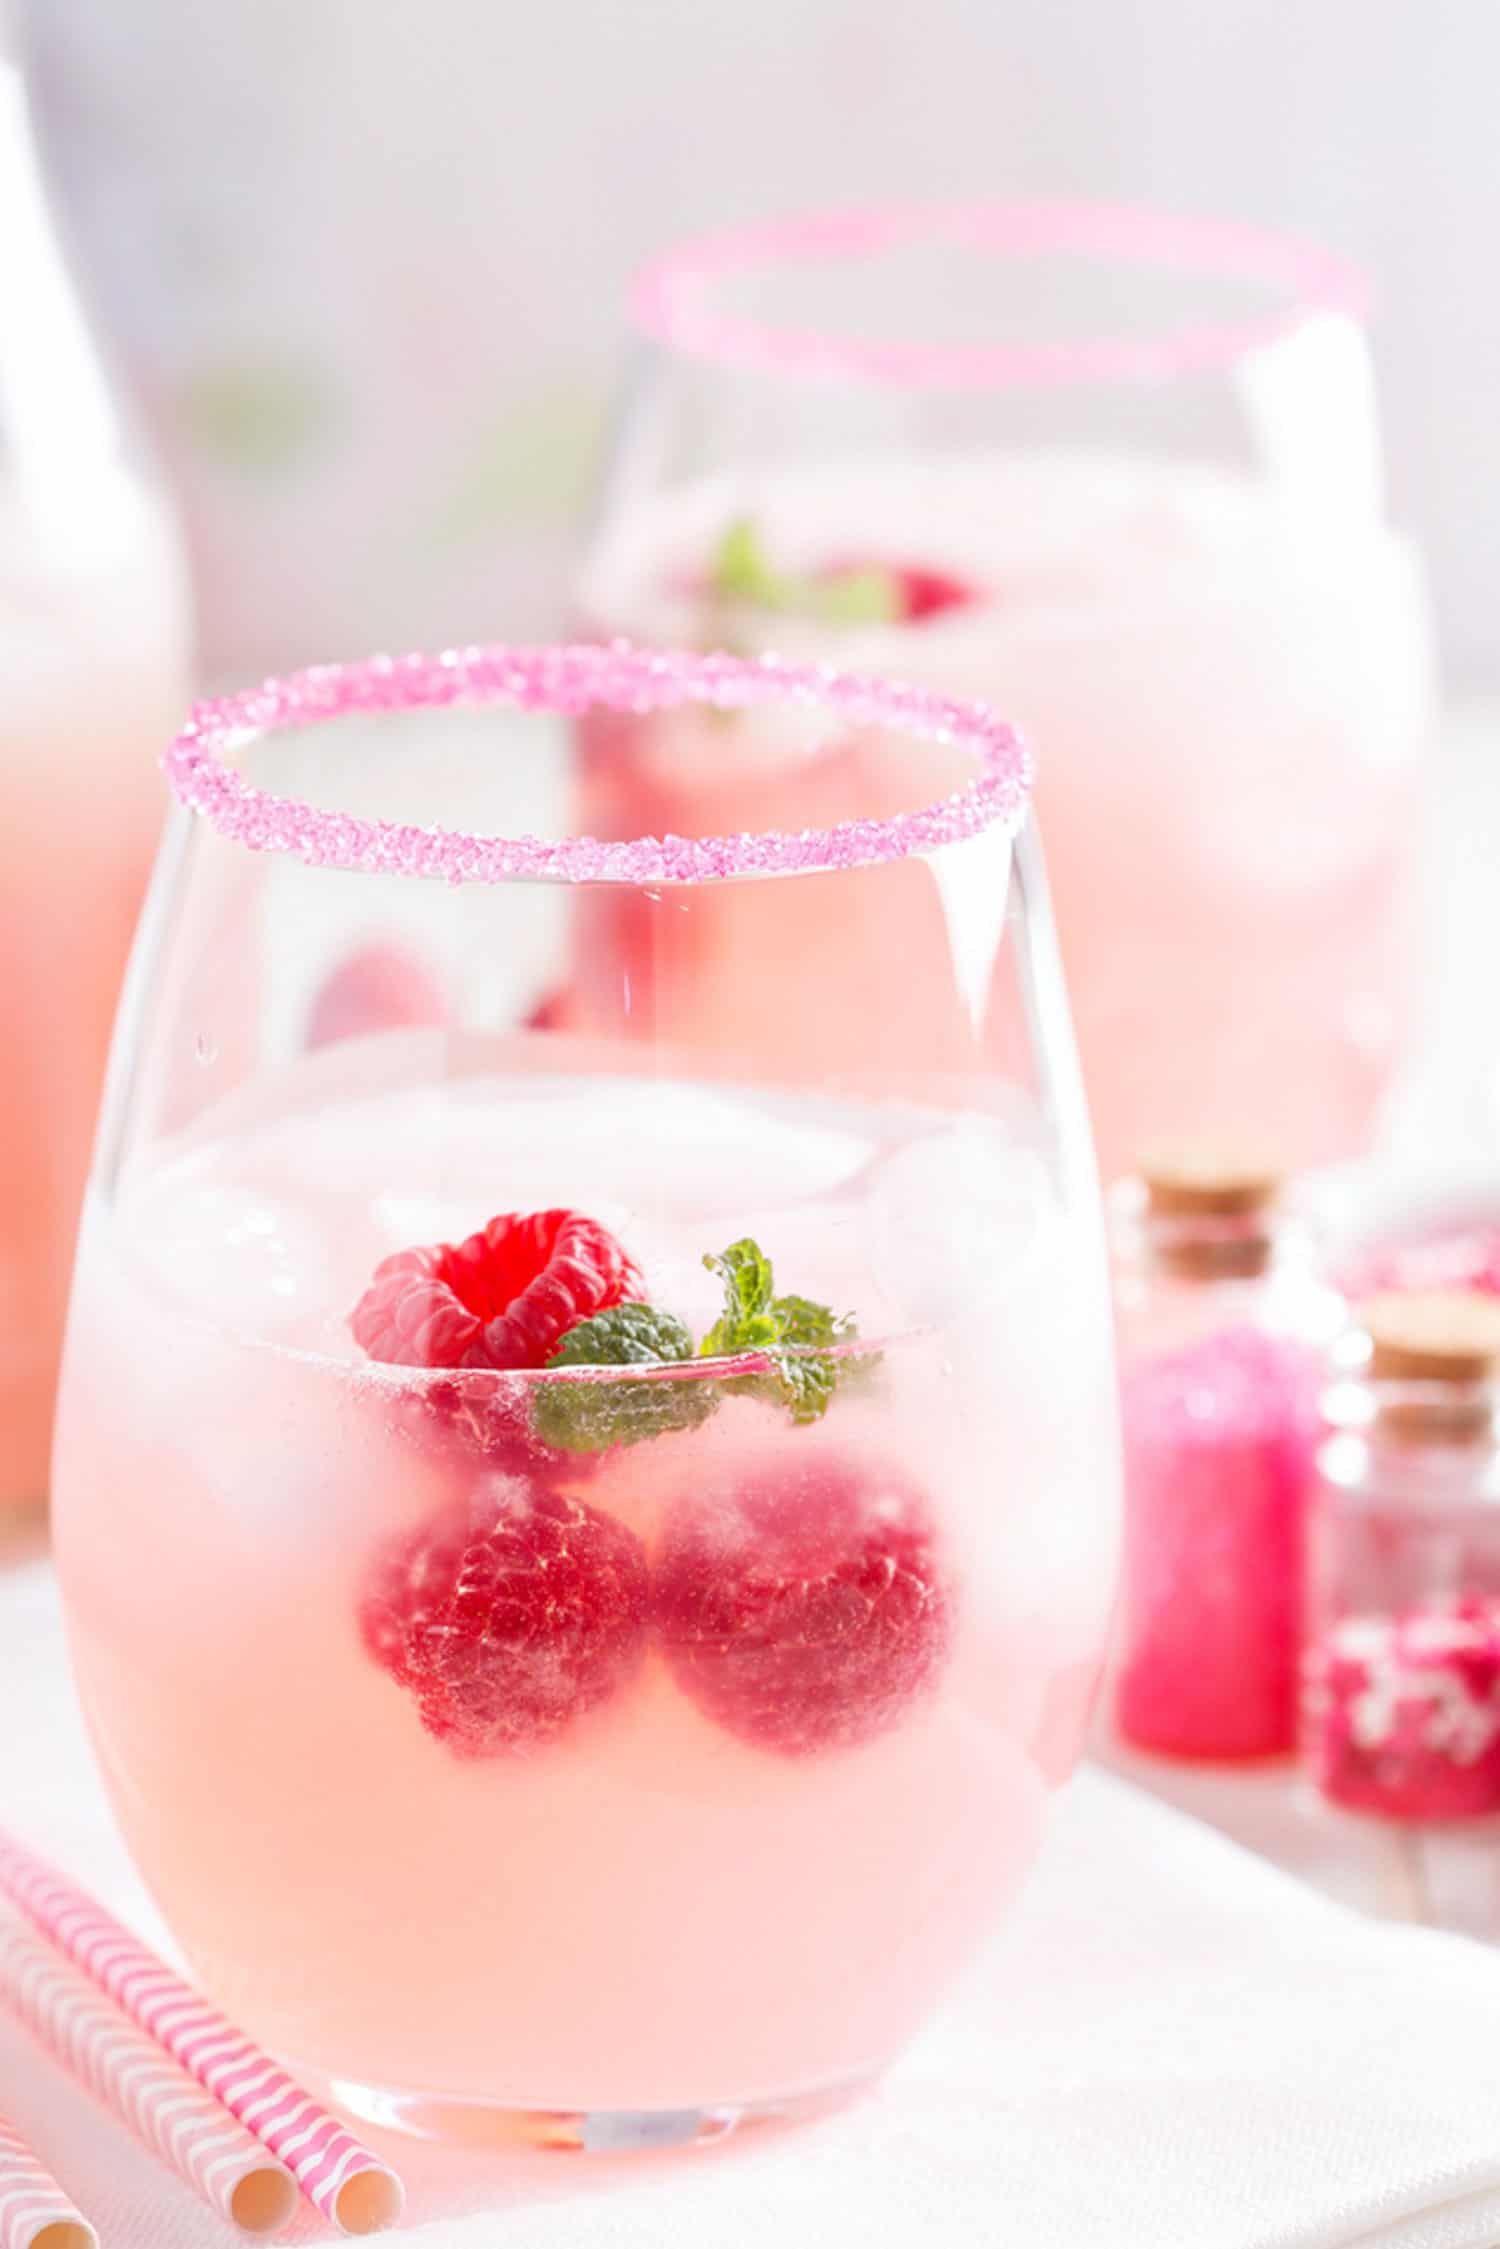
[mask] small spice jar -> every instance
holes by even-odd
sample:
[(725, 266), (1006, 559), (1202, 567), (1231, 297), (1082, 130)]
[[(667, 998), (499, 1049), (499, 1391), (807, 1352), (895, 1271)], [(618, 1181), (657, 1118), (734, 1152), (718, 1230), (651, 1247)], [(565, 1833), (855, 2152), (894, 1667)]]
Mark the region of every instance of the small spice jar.
[(1126, 1740), (1155, 1751), (1192, 1758), (1233, 1759), (1289, 1753), (1296, 1746), (1304, 1535), (1327, 1347), (1342, 1321), (1342, 1304), (1318, 1281), (1305, 1233), (1280, 1207), (1281, 1175), (1273, 1163), (1221, 1150), (1153, 1158), (1115, 1194), (1114, 1242), (1126, 1495), (1121, 1644), (1115, 1686), (1116, 1723)]
[(1328, 1393), (1331, 1432), (1320, 1449), (1310, 1531), (1309, 1609), (1303, 1692), (1304, 1746), (1310, 1770), (1325, 1798), (1346, 1808), (1406, 1823), (1443, 1822), (1500, 1813), (1500, 1302), (1477, 1293), (1381, 1296), (1364, 1308), (1365, 1364)]

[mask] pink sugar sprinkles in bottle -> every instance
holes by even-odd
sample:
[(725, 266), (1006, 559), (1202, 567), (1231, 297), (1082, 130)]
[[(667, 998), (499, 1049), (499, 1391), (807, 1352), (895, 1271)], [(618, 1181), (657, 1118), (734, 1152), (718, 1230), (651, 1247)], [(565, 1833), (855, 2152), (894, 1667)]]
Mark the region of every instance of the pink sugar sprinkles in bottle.
[(1406, 1823), (1444, 1822), (1500, 1814), (1500, 1303), (1479, 1293), (1431, 1293), (1378, 1297), (1363, 1309), (1364, 1364), (1329, 1392), (1330, 1433), (1320, 1450), (1311, 1525), (1309, 1629), (1303, 1680), (1303, 1742), (1313, 1778), (1327, 1800), (1351, 1810)]
[(1114, 1702), (1118, 1730), (1130, 1743), (1159, 1753), (1212, 1761), (1284, 1754), (1295, 1748), (1305, 1512), (1317, 1436), (1324, 1349), (1340, 1322), (1337, 1300), (1317, 1281), (1302, 1231), (1280, 1205), (1276, 1165), (1251, 1156), (1205, 1149), (1152, 1159), (1116, 1192), (1114, 1241), (1127, 1504), (1121, 1641)]

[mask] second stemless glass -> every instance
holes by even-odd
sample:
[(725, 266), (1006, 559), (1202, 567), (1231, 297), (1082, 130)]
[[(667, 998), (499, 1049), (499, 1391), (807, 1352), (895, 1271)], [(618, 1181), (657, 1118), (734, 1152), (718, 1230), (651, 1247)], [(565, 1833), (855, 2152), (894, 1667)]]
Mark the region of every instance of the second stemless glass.
[[(1097, 1202), (1060, 982), (1026, 858), (1024, 753), (997, 719), (922, 694), (725, 659), (649, 658), (592, 650), (467, 652), (317, 672), (201, 710), (170, 756), (179, 807), (131, 973), (77, 1274), (57, 1455), (58, 1553), (81, 1691), (122, 1824), (173, 1930), (216, 1999), (302, 2072), (363, 2113), (434, 2133), (653, 2146), (826, 2100), (885, 2066), (1013, 1895), (1085, 1727), (1108, 1610), (1117, 1500), (1108, 1322)], [(826, 768), (823, 826), (603, 842), (566, 823), (572, 723), (585, 712), (740, 715)], [(577, 941), (576, 906), (612, 894), (632, 903), (630, 950), (591, 956), (589, 1033), (533, 1027), (534, 1002)], [(717, 952), (746, 971), (717, 1012), (681, 1005), (682, 967)], [(927, 1006), (868, 1038), (903, 959), (920, 970)], [(816, 953), (798, 944), (810, 894), (823, 898)]]
[[(1160, 1138), (1253, 1136), (1295, 1163), (1346, 1155), (1366, 1140), (1404, 1043), (1417, 969), (1411, 905), (1429, 694), (1427, 629), (1416, 561), (1386, 523), (1360, 280), (1326, 253), (1245, 228), (1086, 205), (997, 205), (795, 219), (683, 246), (642, 276), (633, 303), (641, 338), (576, 599), (580, 623), (600, 636), (819, 657), (992, 699), (1044, 747), (1038, 804), (1101, 1162), (1109, 1177)], [(595, 731), (593, 818), (622, 832), (752, 812), (765, 760), (730, 727), (691, 725), (673, 719)], [(701, 964), (705, 1006), (721, 963)]]

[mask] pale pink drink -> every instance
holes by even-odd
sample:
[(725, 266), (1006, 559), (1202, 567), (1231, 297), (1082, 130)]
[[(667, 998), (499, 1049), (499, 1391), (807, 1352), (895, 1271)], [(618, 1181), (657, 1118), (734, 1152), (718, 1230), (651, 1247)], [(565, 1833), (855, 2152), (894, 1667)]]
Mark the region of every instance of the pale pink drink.
[(122, 446), (120, 428), (48, 226), (17, 73), (0, 56), (0, 204), (7, 214), (6, 319), (0, 338), (0, 960), (0, 1065), (6, 1089), (0, 1108), (0, 1514), (43, 1502), (54, 1394), (71, 1259), (112, 1015), (161, 815), (155, 756), (187, 689), (186, 608), (180, 555), (167, 511)]
[[(1058, 987), (1010, 866), (1025, 802), (1017, 749), (999, 723), (845, 684), (796, 705), (838, 740), (899, 719), (918, 794), (884, 823), (679, 846), (444, 836), (249, 798), (241, 772), (306, 781), (322, 734), (383, 755), (419, 809), (427, 742), (513, 701), (539, 710), (713, 694), (771, 721), (795, 683), (754, 666), (651, 665), (579, 651), (524, 659), (497, 653), (324, 675), (216, 710), (174, 752), (174, 778), (199, 815), (146, 925), (78, 1271), (57, 1461), (59, 1551), (79, 1678), (104, 1770), (138, 1861), (198, 1974), (258, 2038), (363, 2112), (437, 2134), (652, 2146), (815, 2105), (878, 2074), (921, 2022), (1017, 1891), (1086, 1722), (1109, 1604), (1117, 1503), (1111, 1378), (1097, 1216)], [(689, 921), (759, 895), (766, 970), (782, 990), (788, 1041), (744, 1057), (724, 1031), (669, 1042), (516, 1028), (568, 927), (536, 919), (577, 881), (640, 888)], [(929, 1010), (944, 1040), (870, 1066), (841, 1017), (848, 976), (807, 974), (779, 951), (777, 900), (810, 882), (843, 888), (847, 950), (857, 953), (895, 877), (1000, 901), (999, 920), (970, 921)], [(245, 935), (261, 990), (257, 1051), (182, 1121), (191, 1025), (173, 1003), (171, 963), (225, 869), (262, 872)], [(428, 902), (422, 965), (449, 997), (447, 1025), (371, 1024), (310, 1051), (294, 1029), (332, 960), (365, 944), (394, 890)], [(967, 950), (991, 989), (1006, 955), (1014, 1009), (1007, 1078), (965, 1067)], [(532, 715), (500, 766), (473, 742), (475, 787), (525, 802), (546, 722)], [(923, 736), (941, 727), (970, 767), (965, 792), (922, 813)]]
[[(850, 664), (996, 703), (1044, 748), (1037, 803), (1101, 1164), (1112, 1175), (1161, 1136), (1248, 1130), (1302, 1161), (1344, 1155), (1367, 1139), (1402, 1048), (1418, 984), (1412, 893), (1430, 693), (1426, 615), (1415, 556), (1384, 521), (1357, 284), (1332, 258), (1245, 231), (1088, 208), (991, 208), (791, 223), (687, 247), (643, 278), (635, 306), (655, 357), (630, 399), (577, 595), (580, 619), (603, 638), (737, 648)], [(760, 788), (787, 789), (744, 724), (679, 713), (588, 726), (584, 767), (592, 822), (612, 832), (751, 825)], [(710, 988), (733, 964), (705, 957), (698, 976)], [(810, 822), (824, 775), (805, 772)]]

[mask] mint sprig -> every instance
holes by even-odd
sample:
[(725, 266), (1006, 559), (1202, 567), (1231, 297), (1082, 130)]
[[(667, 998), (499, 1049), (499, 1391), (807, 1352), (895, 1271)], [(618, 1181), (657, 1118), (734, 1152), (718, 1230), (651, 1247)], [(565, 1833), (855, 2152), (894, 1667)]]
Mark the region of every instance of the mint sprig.
[[(718, 1402), (713, 1382), (696, 1375), (679, 1380), (580, 1381), (537, 1384), (535, 1403), (535, 1432), (542, 1442), (561, 1452), (591, 1453), (697, 1427), (715, 1410)], [(690, 1332), (672, 1315), (633, 1301), (616, 1306), (571, 1329), (547, 1363), (548, 1370), (614, 1366), (643, 1368), (695, 1362)]]
[(732, 1379), (732, 1388), (784, 1407), (794, 1422), (804, 1425), (823, 1417), (840, 1382), (868, 1363), (866, 1355), (836, 1354), (832, 1346), (857, 1340), (858, 1327), (853, 1315), (835, 1315), (830, 1308), (798, 1295), (776, 1296), (772, 1263), (754, 1240), (744, 1237), (719, 1256), (705, 1256), (705, 1267), (720, 1274), (725, 1290), (725, 1311), (700, 1343), (701, 1357), (762, 1356), (769, 1362), (765, 1370)]
[(866, 625), (898, 622), (904, 612), (901, 585), (894, 573), (873, 565), (852, 567), (818, 575), (777, 571), (771, 562), (753, 518), (741, 518), (731, 523), (721, 538), (710, 575), (713, 591), (722, 600), (831, 625)]
[[(799, 1425), (816, 1421), (825, 1413), (837, 1387), (869, 1374), (879, 1353), (838, 1351), (837, 1346), (858, 1340), (856, 1320), (799, 1295), (776, 1295), (772, 1263), (754, 1241), (746, 1237), (703, 1263), (723, 1279), (726, 1308), (696, 1350), (686, 1326), (671, 1314), (641, 1303), (623, 1303), (580, 1323), (565, 1335), (545, 1369), (694, 1368), (677, 1379), (587, 1380), (536, 1384), (533, 1427), (540, 1441), (556, 1451), (587, 1455), (698, 1427), (716, 1411), (725, 1393), (754, 1397), (786, 1411)], [(703, 1361), (718, 1358), (758, 1360), (753, 1370), (719, 1379), (699, 1370)]]

